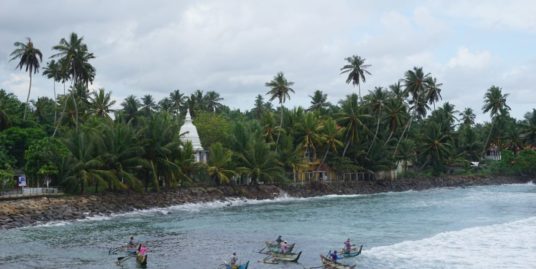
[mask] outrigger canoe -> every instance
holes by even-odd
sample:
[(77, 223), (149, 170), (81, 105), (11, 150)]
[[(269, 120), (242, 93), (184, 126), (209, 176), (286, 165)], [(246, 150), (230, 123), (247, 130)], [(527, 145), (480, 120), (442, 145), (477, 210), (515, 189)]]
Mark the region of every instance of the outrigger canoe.
[[(265, 241), (266, 246), (267, 247), (263, 248), (267, 250), (263, 253), (269, 254), (274, 253), (280, 253), (280, 246), (277, 242)], [(295, 243), (291, 243), (293, 244), (288, 244), (288, 248), (287, 253), (291, 253), (295, 245)]]
[(356, 265), (351, 265), (353, 266), (347, 265), (346, 265), (333, 261), (330, 259), (322, 255), (320, 255), (320, 256), (323, 266), (324, 269), (355, 269), (356, 267)]
[(346, 249), (341, 249), (339, 253), (340, 253), (341, 258), (346, 258), (355, 257), (361, 254), (361, 253), (363, 246), (364, 245), (361, 245), (358, 250), (356, 247), (352, 248), (350, 252), (346, 252)]
[(297, 262), (300, 257), (302, 253), (301, 250), (300, 252), (296, 254), (297, 253), (280, 254), (282, 253), (272, 253), (271, 256), (274, 261), (291, 262)]
[(245, 262), (247, 263), (241, 264), (237, 267), (233, 268), (232, 266), (228, 264), (224, 264), (225, 267), (223, 268), (228, 269), (247, 269), (249, 265), (249, 261)]
[(137, 264), (141, 266), (142, 267), (148, 266), (147, 265), (147, 255), (136, 255), (136, 260)]

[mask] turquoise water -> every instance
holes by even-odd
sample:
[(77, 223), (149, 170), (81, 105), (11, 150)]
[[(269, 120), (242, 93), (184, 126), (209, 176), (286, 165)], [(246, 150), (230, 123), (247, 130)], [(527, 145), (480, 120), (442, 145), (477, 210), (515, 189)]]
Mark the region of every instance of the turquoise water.
[[(520, 184), (463, 188), (449, 188), (368, 195), (327, 196), (314, 198), (298, 198), (286, 197), (265, 201), (237, 200), (199, 204), (189, 204), (71, 222), (54, 222), (31, 227), (0, 231), (0, 268), (121, 268), (113, 263), (118, 255), (108, 255), (108, 248), (126, 243), (131, 235), (144, 241), (149, 247), (149, 268), (216, 268), (236, 250), (241, 261), (250, 260), (250, 268), (307, 268), (320, 265), (319, 254), (342, 247), (343, 241), (350, 236), (355, 244), (364, 244), (363, 252), (359, 257), (343, 260), (347, 263), (357, 263), (359, 268), (535, 268), (536, 260), (536, 185)], [(296, 242), (295, 250), (303, 251), (299, 264), (268, 265), (257, 262), (265, 256), (257, 253), (265, 240), (273, 240), (279, 234), (290, 242)], [(126, 261), (123, 268), (136, 268), (135, 261)]]

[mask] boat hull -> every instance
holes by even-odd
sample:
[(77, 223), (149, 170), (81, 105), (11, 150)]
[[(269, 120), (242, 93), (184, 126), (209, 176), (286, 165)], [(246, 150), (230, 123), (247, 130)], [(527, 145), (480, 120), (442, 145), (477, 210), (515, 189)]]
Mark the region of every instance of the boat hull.
[(353, 266), (348, 265), (340, 264), (342, 263), (335, 262), (328, 258), (322, 255), (320, 255), (320, 256), (323, 266), (324, 269), (355, 269), (356, 267), (356, 265), (351, 265)]

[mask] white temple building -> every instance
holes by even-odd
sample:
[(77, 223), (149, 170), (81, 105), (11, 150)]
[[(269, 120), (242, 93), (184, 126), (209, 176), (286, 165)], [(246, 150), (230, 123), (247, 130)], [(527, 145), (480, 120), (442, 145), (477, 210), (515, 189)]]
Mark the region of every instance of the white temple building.
[(186, 115), (184, 124), (181, 127), (179, 133), (181, 134), (180, 139), (183, 143), (189, 142), (191, 143), (194, 151), (195, 162), (207, 163), (207, 151), (203, 149), (196, 127), (193, 124), (189, 110), (188, 108)]

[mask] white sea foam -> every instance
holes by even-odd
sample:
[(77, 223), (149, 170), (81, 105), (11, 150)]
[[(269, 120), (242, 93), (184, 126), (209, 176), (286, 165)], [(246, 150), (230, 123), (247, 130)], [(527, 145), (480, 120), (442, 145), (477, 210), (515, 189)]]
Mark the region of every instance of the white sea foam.
[(469, 228), (458, 231), (444, 232), (425, 239), (414, 241), (406, 241), (392, 245), (372, 248), (364, 253), (365, 263), (373, 264), (378, 268), (512, 268), (535, 268), (536, 262), (536, 217), (531, 217), (522, 220), (501, 224)]

